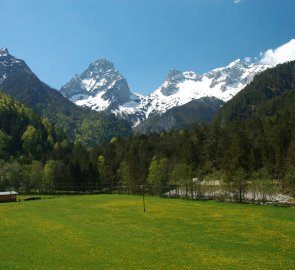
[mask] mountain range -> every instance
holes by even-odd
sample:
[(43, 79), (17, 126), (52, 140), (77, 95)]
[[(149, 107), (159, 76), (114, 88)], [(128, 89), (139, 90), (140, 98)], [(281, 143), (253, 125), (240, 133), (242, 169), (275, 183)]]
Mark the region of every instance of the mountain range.
[[(197, 111), (204, 107), (204, 103), (209, 102), (210, 105), (218, 99), (220, 104), (229, 100), (248, 84), (252, 81), (255, 75), (265, 70), (270, 66), (257, 63), (252, 63), (248, 61), (236, 60), (225, 67), (217, 68), (211, 71), (201, 75), (191, 71), (182, 72), (177, 70), (171, 70), (160, 87), (147, 96), (131, 92), (125, 78), (115, 68), (113, 63), (105, 59), (100, 59), (90, 64), (91, 65), (80, 75), (76, 75), (66, 84), (60, 90), (62, 94), (78, 105), (82, 106), (86, 106), (98, 111), (107, 111), (128, 120), (134, 127), (144, 123), (148, 119), (156, 117), (159, 118), (169, 110), (178, 107), (185, 108), (186, 104), (194, 100), (201, 100), (202, 107), (195, 105)], [(221, 106), (217, 106), (215, 112)], [(204, 119), (198, 119), (199, 122)], [(173, 114), (174, 110), (169, 113)], [(174, 125), (169, 125), (173, 128)], [(191, 102), (189, 105), (191, 109)]]
[(99, 59), (90, 64), (88, 68), (80, 75), (76, 75), (58, 91), (41, 82), (24, 61), (9, 54), (8, 50), (4, 48), (0, 50), (0, 88), (34, 110), (43, 117), (47, 117), (51, 121), (68, 135), (76, 140), (81, 140), (90, 145), (98, 141), (102, 142), (109, 139), (113, 136), (131, 134), (130, 125), (136, 133), (149, 133), (167, 131), (186, 127), (196, 123), (209, 122), (215, 114), (221, 107), (250, 83), (256, 75), (261, 73), (272, 66), (238, 59), (226, 66), (218, 68), (203, 74), (198, 74), (192, 71), (186, 71), (170, 70), (165, 80), (157, 89), (147, 96), (131, 92), (127, 81), (121, 73), (117, 70), (112, 62), (106, 59)]

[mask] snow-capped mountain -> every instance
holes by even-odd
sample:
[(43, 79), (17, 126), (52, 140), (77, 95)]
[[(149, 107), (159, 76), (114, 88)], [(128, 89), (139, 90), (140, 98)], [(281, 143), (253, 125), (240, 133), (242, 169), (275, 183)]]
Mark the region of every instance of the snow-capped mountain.
[(81, 106), (85, 105), (99, 111), (104, 110), (116, 110), (118, 106), (130, 101), (130, 96), (131, 94), (126, 80), (115, 68), (113, 63), (105, 59), (100, 59), (89, 65), (89, 67), (80, 75), (76, 75), (65, 85), (61, 89), (62, 94), (67, 97), (72, 101)]
[(254, 76), (268, 68), (270, 66), (252, 63), (238, 59), (225, 67), (217, 68), (207, 73), (201, 75), (191, 71), (182, 72), (175, 70), (171, 70), (163, 84), (151, 94), (146, 97), (135, 93), (131, 93), (127, 83), (123, 76), (115, 69), (113, 64), (106, 59), (94, 61), (80, 76), (76, 75), (71, 81), (61, 88), (61, 92), (72, 101), (81, 106), (88, 106), (96, 110), (105, 110), (110, 111), (127, 119), (135, 126), (146, 119), (151, 115), (164, 113), (171, 108), (183, 105), (191, 101), (205, 97), (212, 97), (227, 101), (237, 94), (243, 88), (253, 80)]
[(239, 59), (224, 67), (215, 69), (202, 75), (197, 74), (192, 71), (182, 72), (174, 70), (170, 71), (164, 83), (153, 93), (148, 97), (151, 101), (149, 107), (148, 114), (153, 113), (161, 113), (173, 107), (182, 105), (192, 100), (199, 99), (203, 97), (215, 97), (226, 102), (234, 96), (249, 83), (251, 82), (256, 74), (261, 72), (269, 66), (244, 62)]

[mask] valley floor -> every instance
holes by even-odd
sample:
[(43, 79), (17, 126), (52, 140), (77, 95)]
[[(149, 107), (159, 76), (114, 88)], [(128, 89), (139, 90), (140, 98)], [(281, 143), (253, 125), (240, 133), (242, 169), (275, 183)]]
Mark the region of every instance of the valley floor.
[(295, 208), (222, 203), (210, 201), (195, 201), (176, 199), (167, 199), (155, 197), (146, 197), (147, 212), (143, 212), (142, 197), (123, 195), (85, 195), (79, 196), (57, 197), (53, 199), (0, 204), (1, 225), (0, 230), (1, 247), (0, 258), (0, 269), (211, 269), (292, 269), (295, 263)]

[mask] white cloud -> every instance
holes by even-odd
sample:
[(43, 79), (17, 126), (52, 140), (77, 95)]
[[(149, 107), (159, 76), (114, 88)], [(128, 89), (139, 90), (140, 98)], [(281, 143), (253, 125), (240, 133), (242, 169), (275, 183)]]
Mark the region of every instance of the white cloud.
[(295, 39), (291, 39), (288, 43), (284, 44), (279, 47), (275, 49), (270, 49), (260, 55), (260, 63), (269, 65), (274, 66), (280, 63), (283, 63), (289, 61), (295, 60)]
[(241, 1), (242, 0), (234, 0), (234, 4), (239, 4)]
[(245, 62), (250, 63), (252, 61), (251, 57), (245, 57), (244, 60)]

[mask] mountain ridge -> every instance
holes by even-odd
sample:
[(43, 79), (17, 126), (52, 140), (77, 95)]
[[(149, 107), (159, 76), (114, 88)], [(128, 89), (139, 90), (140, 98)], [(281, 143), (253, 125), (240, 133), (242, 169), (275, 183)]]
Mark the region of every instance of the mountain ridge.
[[(210, 97), (217, 98), (225, 102), (229, 100), (248, 84), (252, 81), (255, 75), (267, 69), (270, 66), (257, 63), (253, 63), (237, 59), (225, 67), (217, 68), (203, 74), (198, 74), (192, 71), (187, 71), (183, 72), (175, 69), (169, 71), (165, 80), (157, 89), (147, 96), (131, 92), (129, 88), (126, 80), (115, 68), (114, 64), (106, 59), (99, 59), (89, 65), (87, 69), (80, 75), (77, 75), (61, 88), (60, 91), (76, 104), (82, 106), (86, 106), (98, 111), (108, 111), (129, 121), (134, 127), (147, 119), (151, 116), (156, 114), (160, 115), (172, 108), (181, 106), (191, 101), (206, 97)], [(100, 76), (96, 77), (94, 68), (97, 62), (99, 63), (102, 61), (106, 61), (110, 62), (108, 71), (100, 69)], [(79, 81), (81, 84), (76, 87), (72, 80)], [(123, 93), (124, 98), (120, 98), (117, 93)], [(89, 81), (94, 87), (89, 87)]]

